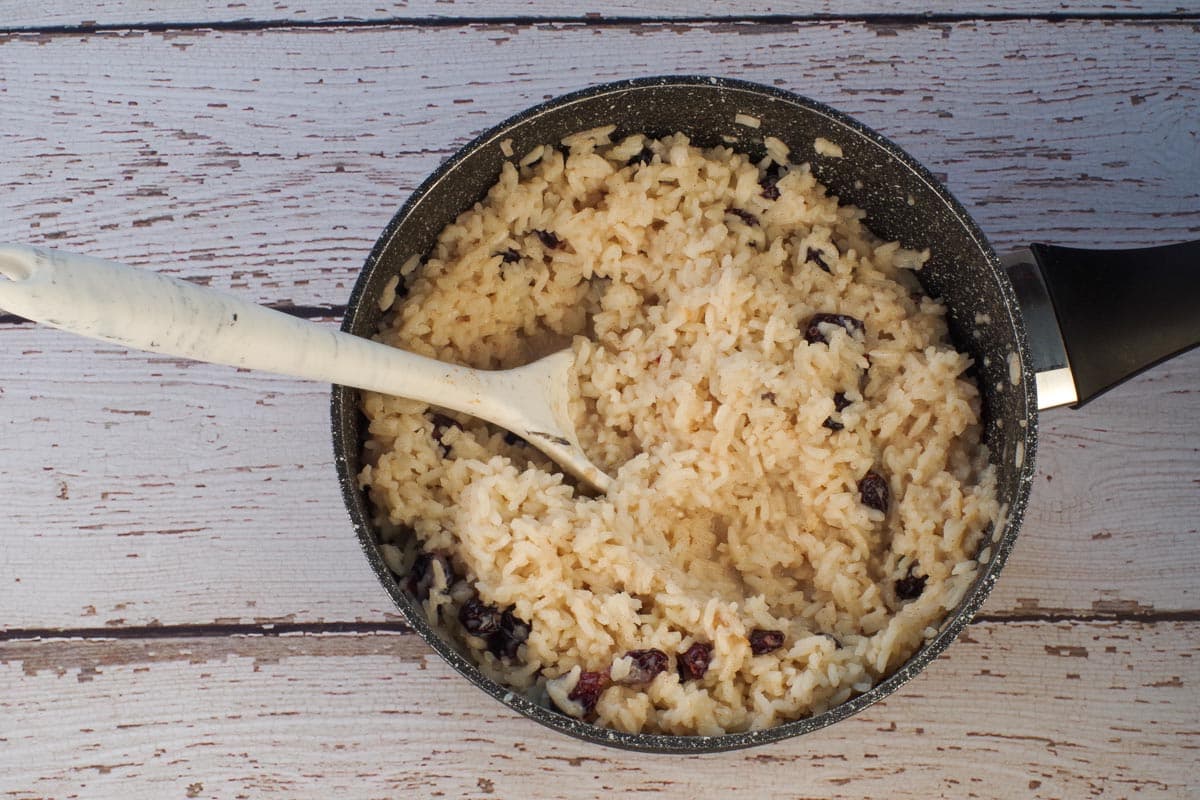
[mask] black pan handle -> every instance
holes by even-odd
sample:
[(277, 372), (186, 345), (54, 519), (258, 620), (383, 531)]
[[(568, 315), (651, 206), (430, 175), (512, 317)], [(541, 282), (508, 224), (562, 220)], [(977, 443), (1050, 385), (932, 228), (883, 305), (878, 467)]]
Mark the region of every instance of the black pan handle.
[[(1078, 408), (1119, 383), (1164, 360), (1200, 344), (1200, 241), (1155, 247), (1119, 250), (1093, 250), (1034, 243), (1031, 248), (1058, 324), (1076, 394), (1072, 407)], [(1009, 269), (1015, 285), (1018, 276)]]

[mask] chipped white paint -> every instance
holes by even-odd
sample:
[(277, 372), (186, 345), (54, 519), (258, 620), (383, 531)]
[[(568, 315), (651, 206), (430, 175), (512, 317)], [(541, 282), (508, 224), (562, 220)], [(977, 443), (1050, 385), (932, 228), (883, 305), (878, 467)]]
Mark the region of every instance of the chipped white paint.
[[(0, 239), (52, 242), (147, 266), (176, 264), (174, 272), (271, 305), (339, 306), (374, 239), (413, 185), (468, 136), (545, 95), (616, 76), (613, 53), (637, 54), (639, 70), (713, 70), (807, 92), (820, 76), (820, 98), (859, 116), (940, 169), (998, 246), (1036, 235), (1069, 243), (1150, 245), (1195, 231), (1192, 198), (1200, 162), (1164, 163), (1137, 155), (1161, 153), (1186, 126), (1158, 122), (1200, 119), (1200, 90), (1171, 77), (1200, 69), (1190, 24), (980, 22), (892, 27), (833, 22), (786, 27), (744, 26), (365, 28), (2, 37), (5, 107), (22, 110), (0, 129)], [(0, 603), (13, 627), (47, 627), (270, 620), (378, 619), (387, 612), (386, 599), (363, 570), (332, 479), (325, 390), (291, 381), (133, 355), (20, 326), (4, 326), (0, 496), (13, 529), (37, 532), (8, 542)], [(1044, 419), (1039, 479), (1022, 542), (989, 607), (1001, 612), (1041, 605), (1088, 614), (1098, 601), (1169, 610), (1194, 607), (1191, 484), (1195, 472), (1197, 356), (1192, 355), (1140, 377), (1076, 413)], [(1120, 196), (1120, 225), (1094, 228)], [(1097, 478), (1120, 501), (1089, 502)], [(1084, 86), (1059, 64), (1089, 68)], [(1053, 574), (1063, 560), (1079, 564), (1077, 574)], [(455, 57), (459, 52), (488, 52), (486, 63)], [(962, 72), (960, 81), (941, 81), (948, 64)], [(67, 582), (52, 565), (78, 565)], [(214, 546), (229, 558), (196, 559)], [(1081, 174), (1106, 176), (1101, 190)], [(1146, 547), (1171, 556), (1145, 561)], [(1012, 94), (1032, 80), (1034, 95)]]
[(1194, 756), (1200, 741), (1195, 715), (1200, 628), (1189, 623), (975, 623), (935, 664), (899, 692), (857, 716), (811, 735), (752, 750), (698, 757), (634, 754), (573, 741), (518, 716), (459, 677), (412, 634), (176, 638), (124, 641), (20, 641), (0, 644), (0, 716), (5, 722), (0, 750), (0, 796), (33, 797), (211, 798), (444, 797), (592, 799), (633, 797), (792, 798), (1017, 798), (1039, 800), (1101, 796), (1187, 798), (1200, 791)]
[[(331, 452), (327, 386), (129, 351), (34, 325), (0, 325), (0, 503), (5, 548), (0, 563), (0, 603), (7, 628), (91, 628), (222, 623), (377, 621), (397, 616), (362, 557), (342, 504)], [(1173, 613), (1199, 607), (1200, 541), (1195, 535), (1195, 480), (1200, 442), (1200, 349), (1133, 379), (1077, 411), (1049, 411), (1040, 421), (1039, 471), (1019, 543), (986, 608), (989, 614), (1027, 613), (1031, 607), (1087, 616), (1115, 606)]]
[(558, 93), (633, 74), (716, 72), (807, 94), (856, 116), (907, 149), (947, 182), (1000, 252), (1035, 240), (1082, 246), (1140, 246), (1196, 237), (1195, 186), (1200, 184), (1200, 160), (1187, 158), (1194, 141), (1188, 122), (1200, 119), (1200, 87), (1177, 76), (1200, 74), (1200, 52), (1190, 23), (992, 22), (892, 26), (832, 21), (791, 26), (732, 25), (387, 27), (112, 33), (94, 36), (0, 35), (4, 109), (20, 109), (0, 122), (0, 239), (82, 252), (142, 267), (158, 266), (263, 303), (326, 307), (343, 305), (375, 239), (413, 188), (460, 145), (510, 114)]
[[(0, 641), (0, 794), (17, 798), (118, 795), (129, 797), (531, 796), (608, 797), (660, 790), (665, 796), (962, 797), (1196, 796), (1195, 662), (1200, 644), (1195, 478), (1200, 472), (1200, 351), (1143, 374), (1075, 412), (1051, 411), (1040, 420), (1039, 468), (1022, 535), (979, 622), (910, 686), (862, 715), (806, 738), (753, 751), (688, 760), (605, 751), (555, 736), (479, 694), (410, 635), (243, 636), (224, 626), (396, 621), (394, 610), (360, 554), (339, 498), (329, 446), (328, 391), (314, 384), (128, 351), (5, 320), (0, 323), (0, 598), (5, 630), (114, 629), (129, 637)], [(1150, 245), (1197, 234), (1194, 199), (1200, 163), (1185, 157), (1194, 141), (1200, 89), (1181, 78), (1200, 68), (1192, 22), (972, 21), (951, 24), (871, 25), (833, 21), (793, 25), (477, 25), (0, 35), (0, 159), (0, 238), (79, 249), (145, 266), (177, 264), (175, 272), (275, 306), (339, 307), (373, 240), (410, 189), (459, 144), (518, 108), (594, 81), (657, 72), (716, 72), (812, 93), (881, 130), (945, 176), (1000, 251), (1038, 239), (1078, 245)], [(52, 24), (420, 16), (522, 14), (528, 0), (386, 3), (102, 2), (85, 6), (56, 2), (5, 6), (3, 24)], [(655, 7), (608, 3), (605, 13), (705, 14), (674, 0)], [(1061, 11), (1032, 0), (982, 1), (952, 10)], [(913, 4), (853, 2), (826, 11), (913, 11)], [(200, 638), (176, 637), (156, 625), (211, 625)], [(1152, 7), (1097, 0), (1086, 7), (1122, 14)], [(539, 15), (597, 10), (563, 1), (537, 7)], [(754, 2), (737, 13), (780, 13)], [(1153, 10), (1171, 13), (1174, 0), (1153, 0)]]

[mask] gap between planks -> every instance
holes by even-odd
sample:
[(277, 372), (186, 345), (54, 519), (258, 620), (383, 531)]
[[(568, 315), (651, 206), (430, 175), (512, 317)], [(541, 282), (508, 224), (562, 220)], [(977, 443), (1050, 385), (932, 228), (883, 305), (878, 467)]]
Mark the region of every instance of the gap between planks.
[(1080, 0), (1067, 4), (1054, 0), (968, 0), (952, 4), (937, 0), (816, 0), (802, 4), (781, 4), (774, 0), (743, 0), (736, 4), (698, 3), (693, 0), (661, 0), (651, 6), (637, 0), (498, 0), (310, 0), (298, 5), (284, 0), (245, 0), (233, 4), (225, 0), (176, 0), (170, 3), (148, 3), (135, 0), (111, 0), (86, 6), (61, 0), (46, 0), (35, 4), (18, 4), (4, 16), (9, 27), (91, 26), (139, 23), (267, 22), (310, 21), (350, 23), (421, 19), (461, 21), (474, 18), (611, 20), (621, 18), (641, 20), (717, 19), (842, 18), (868, 15), (909, 19), (948, 14), (984, 16), (1009, 15), (1020, 18), (1054, 15), (1087, 14), (1112, 17), (1130, 17), (1157, 14), (1179, 15), (1197, 10), (1193, 4), (1172, 0)]
[[(23, 628), (0, 630), (0, 643), (41, 640), (115, 640), (291, 636), (296, 635), (395, 634), (411, 635), (415, 632), (404, 622), (379, 621), (375, 622), (253, 623), (226, 623), (171, 625), (146, 625), (127, 627)], [(1156, 624), (1200, 622), (1200, 609), (1162, 612), (1097, 614), (1093, 615), (1045, 613), (980, 614), (971, 619), (970, 626), (1038, 624)]]
[(1070, 21), (1165, 21), (1180, 22), (1200, 20), (1200, 11), (1064, 11), (1037, 13), (1003, 12), (851, 13), (772, 14), (707, 16), (614, 15), (610, 16), (560, 14), (540, 15), (487, 15), (456, 17), (402, 17), (396, 16), (357, 20), (347, 19), (311, 20), (298, 19), (181, 21), (173, 22), (127, 22), (0, 26), (0, 34), (73, 35), (131, 31), (160, 32), (197, 30), (231, 32), (277, 29), (339, 29), (383, 27), (450, 28), (480, 25), (526, 27), (541, 25), (565, 25), (595, 27), (669, 26), (676, 27), (737, 25), (776, 26), (830, 22), (855, 22), (884, 27), (977, 22), (1033, 22), (1056, 23)]

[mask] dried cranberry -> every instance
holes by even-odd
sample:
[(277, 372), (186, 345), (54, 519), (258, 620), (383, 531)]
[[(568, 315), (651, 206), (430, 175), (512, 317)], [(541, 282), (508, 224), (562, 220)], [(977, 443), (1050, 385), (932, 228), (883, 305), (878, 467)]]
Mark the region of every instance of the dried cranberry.
[(927, 578), (923, 576), (916, 576), (912, 574), (912, 569), (910, 569), (909, 575), (896, 581), (894, 587), (895, 593), (898, 599), (903, 600), (912, 600), (918, 598), (923, 593), (926, 584)]
[(777, 186), (778, 181), (787, 173), (783, 165), (777, 163), (773, 163), (766, 168), (760, 176), (759, 183), (762, 188), (761, 196), (770, 200), (774, 200), (779, 198), (780, 192)]
[(485, 603), (477, 597), (472, 597), (465, 602), (460, 609), (458, 617), (464, 629), (469, 633), (476, 636), (486, 636), (496, 632), (500, 629), (501, 611), (495, 606)]
[(519, 646), (526, 641), (531, 631), (531, 626), (526, 622), (515, 616), (513, 612), (513, 606), (501, 613), (498, 629), (488, 636), (487, 643), (489, 651), (498, 658), (512, 659), (516, 656)]
[(763, 655), (778, 649), (783, 645), (785, 638), (784, 632), (777, 630), (768, 630), (756, 629), (751, 632), (749, 640), (753, 655)]
[(438, 447), (440, 453), (444, 458), (449, 452), (449, 448), (443, 443), (443, 436), (448, 429), (458, 427), (458, 424), (452, 419), (440, 413), (434, 413), (430, 415), (433, 426), (433, 438)]
[(515, 263), (520, 260), (520, 254), (511, 248), (496, 254), (502, 258), (502, 262), (508, 264)]
[(654, 156), (654, 152), (648, 147), (643, 147), (639, 152), (629, 159), (627, 164), (634, 165), (634, 164), (643, 165), (650, 164)]
[(821, 331), (819, 326), (824, 323), (839, 325), (852, 335), (856, 332), (862, 333), (866, 330), (862, 321), (849, 315), (829, 313), (819, 313), (812, 316), (806, 325), (805, 338), (809, 343), (829, 343)]
[(544, 247), (548, 249), (555, 249), (560, 246), (561, 241), (557, 235), (552, 232), (544, 230), (534, 230), (533, 232), (541, 242)]
[(814, 263), (824, 271), (831, 274), (831, 266), (824, 260), (822, 252), (813, 248), (808, 248), (806, 252), (805, 260), (810, 263)]
[(577, 683), (567, 696), (569, 700), (579, 703), (586, 714), (591, 714), (604, 690), (612, 683), (608, 671), (598, 672), (583, 671), (580, 675)]
[(630, 685), (637, 685), (649, 683), (659, 674), (667, 669), (669, 660), (667, 654), (657, 649), (647, 649), (626, 652), (625, 657), (630, 659), (632, 663), (628, 674), (621, 682)]
[(861, 500), (864, 504), (873, 509), (886, 512), (889, 504), (889, 487), (885, 478), (873, 471), (869, 471), (858, 483)]
[(710, 665), (712, 650), (712, 644), (695, 643), (677, 658), (678, 670), (681, 680), (699, 680), (704, 676)]
[[(836, 412), (840, 412), (853, 403), (846, 398), (844, 393), (839, 392), (834, 395), (833, 400)], [(844, 429), (844, 424), (830, 417), (824, 421), (823, 425), (827, 428), (833, 431), (839, 431)]]
[(753, 226), (758, 225), (759, 221), (755, 215), (749, 212), (740, 209), (733, 208), (728, 209), (728, 213), (737, 217), (747, 224)]
[(440, 553), (429, 553), (423, 552), (418, 555), (408, 573), (406, 585), (410, 593), (422, 601), (428, 599), (436, 578), (435, 562), (440, 565), (448, 587), (455, 582), (455, 576), (448, 558)]

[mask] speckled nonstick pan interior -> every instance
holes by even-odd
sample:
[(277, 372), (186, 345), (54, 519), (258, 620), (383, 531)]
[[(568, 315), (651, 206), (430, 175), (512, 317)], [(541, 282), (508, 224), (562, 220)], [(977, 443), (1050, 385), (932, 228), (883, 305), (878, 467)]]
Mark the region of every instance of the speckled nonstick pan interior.
[[(971, 588), (934, 637), (893, 674), (867, 692), (820, 714), (764, 730), (710, 737), (631, 734), (600, 728), (535, 704), (483, 676), (453, 642), (437, 635), (378, 553), (367, 501), (357, 482), (365, 421), (358, 410), (358, 391), (333, 387), (332, 429), (339, 480), (357, 536), (375, 573), (414, 629), (459, 672), (493, 697), (550, 728), (595, 743), (651, 752), (701, 753), (753, 746), (810, 732), (850, 716), (900, 688), (952, 642), (983, 602), (1005, 562), (1021, 524), (1032, 481), (1038, 432), (1034, 366), (1026, 336), (1026, 327), (1011, 284), (987, 240), (964, 209), (928, 171), (891, 142), (847, 116), (812, 100), (751, 83), (702, 77), (664, 77), (609, 84), (557, 98), (512, 117), (469, 143), (425, 181), (392, 219), (369, 256), (351, 296), (342, 329), (361, 336), (373, 335), (381, 313), (376, 301), (388, 281), (412, 255), (426, 255), (443, 227), (485, 194), (498, 177), (504, 158), (499, 142), (509, 138), (518, 157), (539, 144), (556, 143), (565, 135), (602, 125), (617, 124), (617, 134), (641, 132), (656, 137), (682, 131), (700, 146), (727, 144), (758, 159), (764, 154), (763, 137), (776, 136), (790, 147), (794, 161), (809, 160), (816, 175), (842, 201), (866, 210), (868, 227), (885, 239), (899, 239), (906, 248), (930, 248), (933, 257), (918, 275), (927, 292), (947, 304), (951, 331), (957, 346), (972, 355), (983, 394), (984, 439), (998, 468), (998, 495), (1008, 511), (1002, 526), (993, 531), (989, 557)], [(841, 145), (843, 159), (817, 157), (812, 148), (817, 136)], [(734, 122), (739, 113), (762, 120), (758, 130)], [(1009, 373), (1012, 354), (1019, 360), (1020, 380), (1014, 383)]]

